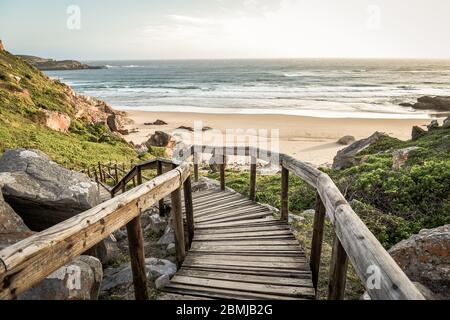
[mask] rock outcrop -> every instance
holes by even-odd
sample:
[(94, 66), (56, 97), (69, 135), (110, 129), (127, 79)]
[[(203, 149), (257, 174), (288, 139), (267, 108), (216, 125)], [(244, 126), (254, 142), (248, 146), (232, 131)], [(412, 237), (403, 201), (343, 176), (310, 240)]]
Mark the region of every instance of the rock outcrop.
[(144, 125), (153, 126), (151, 125), (155, 126), (159, 126), (166, 125), (168, 124), (164, 121), (159, 119), (153, 122), (150, 122), (144, 123)]
[(411, 280), (422, 284), (436, 294), (440, 295), (446, 299), (450, 299), (450, 224), (433, 229), (420, 231), (420, 233), (400, 242), (391, 248), (389, 252), (394, 259)]
[(151, 147), (159, 147), (174, 148), (176, 144), (176, 141), (174, 137), (173, 137), (169, 134), (162, 131), (156, 131), (148, 140), (145, 145), (150, 148)]
[(81, 256), (70, 263), (58, 269), (38, 284), (23, 294), (19, 296), (19, 300), (94, 300), (98, 299), (103, 276), (103, 271), (102, 266), (99, 260), (90, 256)]
[(413, 108), (423, 110), (449, 111), (450, 111), (450, 96), (444, 97), (435, 96), (435, 97), (428, 96), (424, 96), (417, 99), (418, 102), (413, 105)]
[(365, 139), (359, 140), (355, 142), (349, 146), (339, 151), (335, 157), (332, 167), (335, 170), (339, 170), (351, 167), (357, 163), (356, 157), (364, 150), (379, 139), (387, 135), (384, 133), (376, 132), (369, 137)]
[(51, 59), (38, 57), (34, 56), (24, 55), (17, 55), (26, 61), (30, 64), (41, 70), (47, 71), (56, 70), (74, 70), (97, 69), (102, 69), (107, 68), (104, 66), (92, 66), (73, 60), (66, 60), (58, 61)]
[(0, 187), (6, 200), (11, 206), (23, 219), (28, 227), (36, 231), (42, 230), (95, 206), (100, 203), (100, 195), (97, 187), (86, 175), (65, 169), (54, 162), (45, 154), (37, 150), (16, 149), (6, 151), (0, 161)]
[(0, 51), (5, 51), (5, 50), (2, 40), (0, 40)]
[(53, 130), (66, 133), (69, 129), (71, 123), (71, 119), (67, 114), (60, 112), (44, 110), (42, 110), (45, 120), (45, 125), (49, 128)]

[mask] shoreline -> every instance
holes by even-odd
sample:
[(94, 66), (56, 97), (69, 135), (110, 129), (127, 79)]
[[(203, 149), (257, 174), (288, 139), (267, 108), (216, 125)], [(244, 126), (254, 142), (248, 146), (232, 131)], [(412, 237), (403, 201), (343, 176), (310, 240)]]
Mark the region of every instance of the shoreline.
[[(130, 129), (137, 129), (137, 131), (123, 137), (127, 140), (136, 144), (140, 144), (148, 140), (149, 136), (156, 131), (163, 131), (169, 133), (181, 126), (194, 127), (195, 121), (201, 121), (203, 127), (209, 127), (215, 130), (219, 130), (225, 134), (226, 130), (233, 130), (242, 129), (251, 135), (255, 132), (246, 130), (252, 129), (257, 131), (266, 129), (269, 133), (267, 139), (263, 139), (269, 146), (279, 144), (279, 151), (291, 155), (303, 161), (312, 163), (317, 166), (331, 164), (338, 150), (346, 147), (335, 142), (340, 138), (346, 135), (352, 135), (358, 140), (368, 137), (376, 131), (380, 131), (402, 140), (410, 140), (412, 127), (416, 125), (424, 126), (430, 123), (430, 119), (404, 119), (324, 118), (303, 116), (262, 114), (257, 115), (241, 114), (218, 114), (187, 112), (156, 112), (124, 109), (130, 119), (135, 123), (126, 127)], [(147, 122), (152, 122), (159, 119), (165, 121), (168, 125), (143, 125)], [(212, 132), (205, 131), (203, 136), (206, 142), (212, 139)], [(279, 129), (279, 138), (275, 136), (269, 136)]]

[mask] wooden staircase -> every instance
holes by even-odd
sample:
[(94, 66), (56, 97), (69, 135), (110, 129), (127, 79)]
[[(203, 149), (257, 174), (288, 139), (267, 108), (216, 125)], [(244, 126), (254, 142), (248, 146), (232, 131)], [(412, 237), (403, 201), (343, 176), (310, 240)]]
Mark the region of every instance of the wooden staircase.
[(215, 190), (193, 194), (194, 217), (196, 222), (194, 236), (191, 246), (181, 267), (171, 281), (170, 285), (165, 288), (164, 292), (181, 295), (180, 300), (183, 296), (219, 299), (315, 299), (315, 294), (309, 264), (302, 249), (286, 223), (275, 219), (272, 210), (256, 203), (235, 192)]

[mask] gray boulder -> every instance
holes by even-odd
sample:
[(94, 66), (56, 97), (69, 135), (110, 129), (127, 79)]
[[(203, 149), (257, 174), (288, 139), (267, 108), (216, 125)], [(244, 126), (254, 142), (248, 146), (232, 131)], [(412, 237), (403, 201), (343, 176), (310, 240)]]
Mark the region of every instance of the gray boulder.
[(421, 230), (420, 233), (400, 242), (391, 248), (389, 252), (397, 263), (411, 280), (420, 283), (429, 289), (434, 293), (441, 296), (446, 299), (450, 299), (450, 224), (433, 229), (427, 230)]
[(98, 299), (99, 291), (101, 285), (103, 274), (102, 266), (99, 260), (93, 257), (87, 256), (81, 256), (65, 266), (58, 269), (41, 282), (23, 294), (19, 296), (19, 300), (94, 300)]
[(0, 189), (0, 250), (1, 250), (32, 235), (33, 233), (25, 224), (23, 221), (5, 201), (2, 194)]
[(332, 167), (335, 170), (339, 170), (343, 169), (348, 168), (358, 163), (356, 157), (364, 150), (372, 144), (379, 140), (381, 138), (386, 136), (386, 133), (376, 132), (369, 137), (365, 139), (359, 140), (355, 142), (349, 146), (339, 151), (335, 157)]
[(159, 290), (163, 289), (165, 287), (170, 284), (170, 279), (169, 275), (163, 275), (161, 276), (155, 280), (155, 287)]
[[(111, 290), (115, 290), (123, 286), (128, 286), (132, 285), (133, 281), (131, 266), (128, 264), (115, 268), (109, 268), (105, 269), (105, 275), (101, 289), (102, 292), (106, 292)], [(166, 275), (170, 278), (176, 273), (177, 269), (176, 265), (170, 261), (156, 258), (146, 258), (145, 261), (147, 274), (147, 278), (151, 280), (160, 278), (161, 276)]]
[(167, 225), (167, 220), (163, 217), (161, 217), (159, 213), (152, 213), (150, 214), (143, 214), (141, 217), (142, 227), (143, 227), (145, 231), (150, 231), (150, 230), (155, 233), (160, 233), (164, 231), (166, 229)]
[(37, 150), (16, 149), (6, 151), (0, 161), (0, 187), (6, 200), (18, 215), (22, 217), (26, 225), (33, 230), (40, 231), (93, 207), (100, 203), (100, 196), (97, 186), (86, 175), (68, 170), (55, 163), (45, 154)]
[(175, 237), (174, 232), (171, 226), (167, 226), (165, 232), (157, 242), (157, 244), (164, 246), (166, 246), (172, 243), (175, 243)]

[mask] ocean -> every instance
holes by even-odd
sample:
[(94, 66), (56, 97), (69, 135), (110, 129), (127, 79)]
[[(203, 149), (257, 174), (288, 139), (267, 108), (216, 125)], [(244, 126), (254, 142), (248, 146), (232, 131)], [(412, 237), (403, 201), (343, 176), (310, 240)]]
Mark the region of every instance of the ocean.
[(399, 106), (400, 103), (415, 102), (418, 97), (425, 95), (450, 95), (450, 61), (388, 60), (286, 59), (284, 60), (233, 60), (139, 61), (84, 61), (92, 65), (106, 65), (108, 69), (67, 71), (52, 71), (46, 72), (49, 76), (60, 79), (80, 93), (96, 97), (106, 101), (115, 108), (153, 111), (261, 114), (281, 114), (323, 117), (380, 118), (430, 118), (430, 113)]

